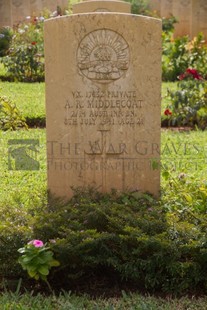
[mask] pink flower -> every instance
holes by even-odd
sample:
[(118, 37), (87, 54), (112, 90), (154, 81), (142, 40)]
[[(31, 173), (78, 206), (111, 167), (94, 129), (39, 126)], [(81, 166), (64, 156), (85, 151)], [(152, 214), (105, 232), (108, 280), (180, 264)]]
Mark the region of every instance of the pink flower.
[(33, 240), (28, 243), (29, 244), (34, 245), (36, 247), (43, 247), (44, 245), (44, 243), (40, 240)]

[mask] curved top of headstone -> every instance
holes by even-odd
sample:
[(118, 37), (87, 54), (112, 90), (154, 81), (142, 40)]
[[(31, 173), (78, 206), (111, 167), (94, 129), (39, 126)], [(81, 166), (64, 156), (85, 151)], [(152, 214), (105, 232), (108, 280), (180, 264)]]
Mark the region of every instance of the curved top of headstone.
[(127, 13), (131, 13), (131, 4), (123, 1), (113, 0), (82, 0), (85, 2), (81, 2), (73, 5), (73, 14), (83, 13), (94, 12), (110, 12)]

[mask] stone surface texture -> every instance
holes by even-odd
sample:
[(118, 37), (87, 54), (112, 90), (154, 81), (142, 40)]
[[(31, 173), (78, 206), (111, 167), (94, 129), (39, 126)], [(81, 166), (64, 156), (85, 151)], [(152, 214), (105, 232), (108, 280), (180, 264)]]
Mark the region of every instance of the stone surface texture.
[(159, 152), (160, 148), (161, 53), (161, 20), (129, 14), (104, 12), (78, 14), (52, 19), (45, 22), (46, 85), (47, 144), (48, 170), (48, 187), (52, 194), (63, 197), (71, 198), (73, 192), (71, 188), (92, 186), (103, 192), (110, 192), (112, 188), (121, 191), (147, 191), (158, 196), (160, 188)]
[(130, 3), (125, 2), (121, 1), (101, 0), (95, 0), (97, 1), (92, 0), (91, 1), (87, 1), (78, 3), (74, 5), (73, 6), (73, 14), (77, 13), (96, 12), (115, 12), (130, 13), (131, 11), (131, 7)]

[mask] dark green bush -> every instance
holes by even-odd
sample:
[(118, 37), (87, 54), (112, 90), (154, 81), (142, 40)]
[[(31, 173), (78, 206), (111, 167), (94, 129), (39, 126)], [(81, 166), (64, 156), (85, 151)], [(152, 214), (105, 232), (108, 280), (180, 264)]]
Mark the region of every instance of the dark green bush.
[(9, 48), (12, 38), (12, 29), (9, 27), (4, 27), (0, 29), (0, 57), (1, 57), (5, 56)]
[(52, 239), (55, 243), (53, 249), (56, 253), (56, 257), (62, 264), (53, 276), (53, 283), (58, 282), (61, 287), (70, 287), (71, 281), (79, 281), (89, 279), (99, 275), (106, 276), (110, 279), (116, 278), (121, 282), (129, 281), (136, 289), (146, 289), (150, 291), (162, 291), (178, 294), (193, 291), (206, 291), (207, 280), (203, 273), (206, 268), (207, 242), (203, 243), (206, 237), (206, 230), (204, 233), (204, 227), (201, 229), (196, 221), (183, 213), (181, 217), (163, 210), (159, 203), (147, 195), (135, 196), (137, 195), (106, 196), (92, 192), (85, 194), (80, 192), (68, 203), (62, 203), (53, 202), (36, 218), (34, 226), (34, 237), (44, 240)]
[(173, 15), (167, 18), (163, 17), (162, 20), (162, 29), (165, 33), (169, 34), (170, 33), (171, 35), (174, 30), (174, 26), (177, 22), (177, 20)]
[(4, 206), (6, 207), (1, 207), (0, 212), (0, 223), (1, 221), (0, 230), (0, 276), (1, 280), (0, 285), (2, 284), (2, 280), (16, 280), (25, 275), (21, 267), (18, 263), (18, 259), (19, 255), (17, 251), (20, 247), (31, 239), (32, 232), (29, 226), (29, 217), (25, 211), (21, 209), (16, 208), (9, 206)]
[(131, 3), (132, 8), (132, 12), (133, 14), (146, 15), (151, 15), (151, 12), (149, 10), (149, 1), (147, 0), (124, 0), (127, 2)]

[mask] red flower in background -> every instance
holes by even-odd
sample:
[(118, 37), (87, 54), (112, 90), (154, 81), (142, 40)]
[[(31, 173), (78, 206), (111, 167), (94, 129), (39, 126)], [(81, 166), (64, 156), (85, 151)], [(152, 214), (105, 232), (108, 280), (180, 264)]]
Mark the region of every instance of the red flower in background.
[(196, 69), (189, 68), (187, 69), (186, 69), (185, 73), (182, 74), (178, 76), (178, 79), (181, 80), (185, 79), (185, 78), (190, 76), (194, 78), (193, 79), (199, 80), (203, 80), (203, 78), (198, 72)]
[(186, 73), (191, 74), (195, 80), (196, 79), (201, 80), (202, 78), (202, 76), (198, 73), (196, 69), (194, 69), (188, 68), (186, 71)]
[(164, 112), (165, 115), (168, 116), (172, 115), (172, 112), (168, 109), (167, 108)]
[(30, 43), (33, 45), (36, 45), (38, 43), (34, 41)]
[(183, 80), (186, 76), (186, 74), (184, 73), (178, 76), (178, 78), (179, 80)]

